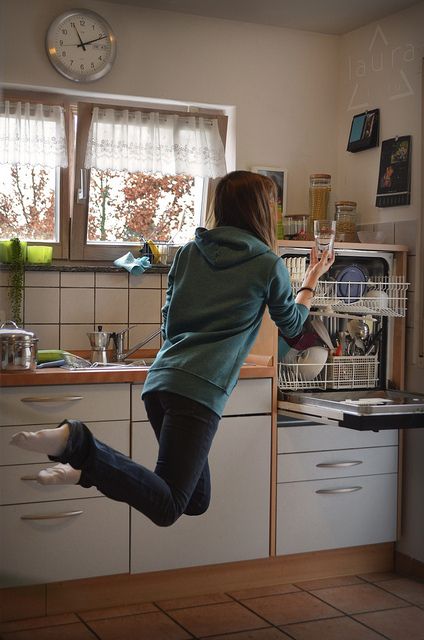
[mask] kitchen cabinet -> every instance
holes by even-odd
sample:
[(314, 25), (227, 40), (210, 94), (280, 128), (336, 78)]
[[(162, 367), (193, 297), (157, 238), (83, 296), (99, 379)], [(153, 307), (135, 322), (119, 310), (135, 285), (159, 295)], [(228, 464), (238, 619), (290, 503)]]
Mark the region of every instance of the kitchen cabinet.
[(87, 489), (77, 486), (42, 486), (33, 479), (40, 469), (53, 465), (45, 455), (23, 450), (8, 445), (13, 434), (21, 430), (37, 430), (43, 428), (55, 428), (66, 415), (77, 417), (87, 423), (95, 436), (128, 455), (130, 450), (130, 385), (113, 384), (109, 385), (88, 385), (36, 387), (17, 387), (2, 389), (0, 400), (0, 514), (1, 518), (0, 573), (0, 587), (17, 586), (129, 572), (129, 507), (123, 503), (113, 502), (103, 496), (94, 488)]
[(277, 523), (277, 554), (291, 554), (387, 542), (396, 540), (397, 506), (398, 432), (393, 430), (360, 433), (334, 426), (312, 424), (300, 426), (286, 426), (278, 428)]
[[(228, 403), (213, 443), (209, 459), (212, 482), (212, 494), (211, 505), (206, 513), (197, 517), (183, 516), (170, 528), (159, 528), (134, 509), (131, 515), (131, 569), (133, 573), (237, 561), (269, 556), (271, 412), (271, 397), (272, 387), (270, 379), (256, 380), (240, 380)], [(150, 468), (154, 466), (157, 454), (156, 440), (139, 399), (141, 388), (134, 385), (133, 395), (132, 455), (134, 459)]]

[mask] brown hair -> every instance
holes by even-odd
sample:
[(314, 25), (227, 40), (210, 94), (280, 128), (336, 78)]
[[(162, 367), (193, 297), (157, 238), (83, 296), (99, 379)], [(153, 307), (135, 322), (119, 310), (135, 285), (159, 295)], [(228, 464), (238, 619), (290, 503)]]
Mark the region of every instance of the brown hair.
[(277, 191), (275, 183), (269, 178), (260, 174), (247, 171), (234, 171), (223, 177), (217, 185), (214, 197), (214, 226), (233, 226), (249, 231), (272, 249), (275, 248), (276, 203)]

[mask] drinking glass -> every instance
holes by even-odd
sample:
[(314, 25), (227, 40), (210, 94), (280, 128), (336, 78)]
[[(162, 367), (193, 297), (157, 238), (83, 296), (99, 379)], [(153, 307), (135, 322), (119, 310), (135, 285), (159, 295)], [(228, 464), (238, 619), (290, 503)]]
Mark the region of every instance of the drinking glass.
[(331, 257), (334, 249), (334, 243), (336, 231), (336, 221), (322, 220), (314, 220), (314, 233), (316, 249), (318, 257), (321, 257), (323, 251), (328, 250)]

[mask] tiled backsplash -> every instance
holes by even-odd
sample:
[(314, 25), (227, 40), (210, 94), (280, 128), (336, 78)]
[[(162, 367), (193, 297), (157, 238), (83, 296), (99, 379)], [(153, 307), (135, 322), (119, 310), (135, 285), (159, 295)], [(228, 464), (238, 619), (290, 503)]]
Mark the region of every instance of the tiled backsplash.
[[(133, 327), (129, 333), (129, 348), (161, 327), (161, 309), (165, 296), (167, 281), (167, 274), (143, 274), (135, 277), (127, 273), (78, 272), (60, 271), (26, 271), (23, 307), (24, 328), (34, 332), (39, 339), (39, 349), (88, 350), (90, 347), (86, 333), (97, 329), (100, 324), (105, 331), (118, 331), (129, 326)], [(10, 305), (8, 297), (8, 271), (0, 271), (0, 309), (3, 321), (10, 319)], [(160, 338), (157, 337), (144, 347), (148, 350), (160, 347)]]

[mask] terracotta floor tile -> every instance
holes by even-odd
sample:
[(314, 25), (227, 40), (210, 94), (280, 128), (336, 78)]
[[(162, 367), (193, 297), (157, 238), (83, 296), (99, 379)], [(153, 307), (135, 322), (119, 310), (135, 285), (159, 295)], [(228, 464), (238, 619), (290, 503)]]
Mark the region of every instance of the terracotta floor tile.
[(343, 586), (354, 584), (363, 584), (363, 581), (359, 577), (355, 576), (340, 576), (338, 577), (321, 579), (298, 582), (295, 583), (297, 587), (309, 591), (311, 591), (323, 588), (327, 588)]
[(44, 628), (30, 629), (8, 633), (5, 633), (0, 636), (2, 640), (86, 640), (95, 640), (95, 636), (87, 628), (83, 623), (75, 623)]
[(280, 584), (278, 585), (265, 586), (263, 587), (246, 589), (235, 591), (230, 592), (229, 595), (238, 600), (245, 600), (247, 599), (278, 594), (282, 594), (299, 591), (297, 587), (292, 584)]
[(329, 604), (346, 613), (355, 613), (388, 609), (407, 606), (406, 602), (394, 596), (371, 584), (365, 584), (355, 585), (325, 589), (321, 589), (313, 592), (315, 595)]
[(316, 619), (333, 617), (342, 615), (342, 614), (310, 594), (302, 592), (292, 593), (246, 600), (245, 605), (276, 626)]
[(36, 617), (7, 622), (0, 622), (0, 632), (7, 632), (30, 629), (42, 628), (75, 623), (79, 623), (80, 621), (76, 615), (71, 613), (57, 615)]
[(77, 613), (82, 620), (87, 621), (126, 616), (127, 615), (133, 615), (157, 611), (157, 607), (152, 603), (142, 603), (130, 605), (91, 610)]
[(220, 594), (210, 594), (191, 597), (183, 597), (181, 598), (157, 601), (157, 605), (162, 609), (167, 611), (175, 609), (186, 608), (194, 606), (198, 606), (221, 603), (224, 602), (229, 602), (232, 600), (228, 595), (219, 593)]
[(396, 573), (390, 572), (372, 572), (374, 573), (360, 574), (357, 576), (368, 582), (374, 583), (378, 583), (387, 580), (393, 579), (398, 577)]
[(200, 637), (256, 629), (267, 626), (267, 623), (237, 602), (226, 603), (195, 607), (171, 611), (169, 615), (195, 636)]
[(413, 604), (424, 607), (424, 583), (418, 582), (405, 578), (397, 578), (397, 579), (386, 581), (380, 585), (382, 589), (386, 590), (393, 594), (402, 598)]
[(291, 640), (291, 638), (282, 631), (277, 629), (274, 627), (269, 627), (264, 629), (252, 630), (236, 633), (227, 634), (218, 636), (208, 637), (207, 640)]
[(88, 626), (94, 631), (101, 640), (184, 640), (192, 637), (165, 614), (161, 612), (153, 612), (137, 615), (120, 617), (87, 622)]
[(316, 621), (312, 621), (288, 626), (283, 628), (296, 640), (382, 640), (383, 636), (365, 627), (361, 624), (347, 617), (343, 617)]
[(400, 609), (367, 613), (353, 616), (354, 618), (362, 622), (376, 631), (382, 633), (387, 638), (391, 640), (424, 640), (424, 611), (416, 607), (409, 607)]

